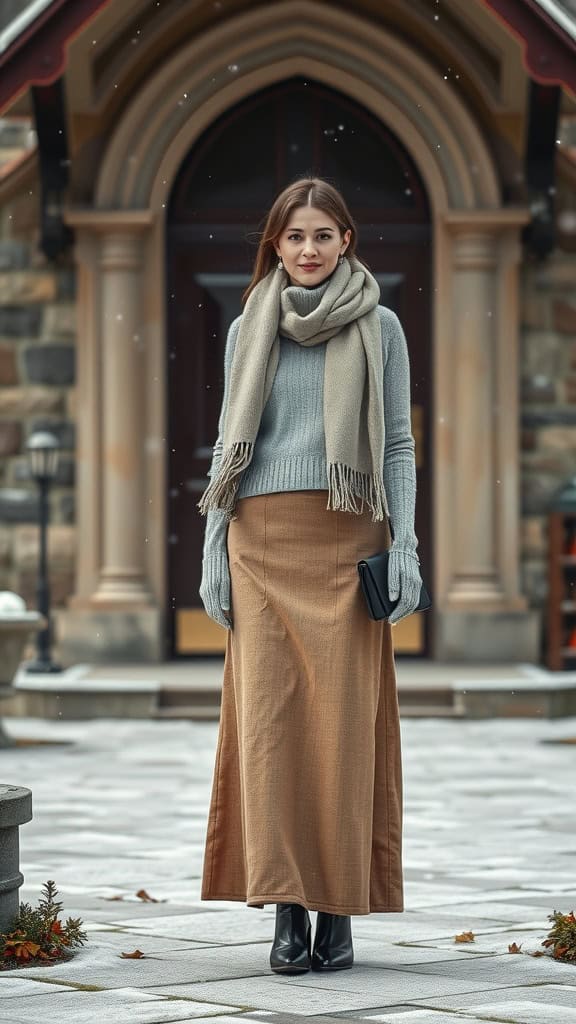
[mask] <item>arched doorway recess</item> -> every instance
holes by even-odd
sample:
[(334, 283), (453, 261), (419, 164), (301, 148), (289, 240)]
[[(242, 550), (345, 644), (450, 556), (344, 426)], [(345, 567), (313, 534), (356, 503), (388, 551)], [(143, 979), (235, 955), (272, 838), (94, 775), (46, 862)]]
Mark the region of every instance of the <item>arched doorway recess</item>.
[[(249, 280), (256, 247), (256, 236), (266, 205), (282, 186), (302, 174), (316, 173), (336, 182), (347, 197), (359, 226), (360, 252), (381, 285), (381, 302), (395, 309), (404, 324), (410, 347), (419, 498), (417, 525), (427, 579), (431, 577), (430, 550), (430, 282), (431, 252), (430, 209), (422, 181), (410, 157), (392, 134), (361, 105), (309, 78), (298, 77), (270, 87), (225, 112), (199, 139), (178, 173), (167, 209), (168, 455), (168, 586), (172, 601), (171, 648), (173, 655), (224, 649), (226, 633), (206, 618), (199, 596), (204, 523), (195, 506), (205, 487), (223, 391), (223, 355), (227, 326), (241, 310), (240, 297)], [(406, 620), (395, 632), (396, 650), (428, 654), (425, 615)]]

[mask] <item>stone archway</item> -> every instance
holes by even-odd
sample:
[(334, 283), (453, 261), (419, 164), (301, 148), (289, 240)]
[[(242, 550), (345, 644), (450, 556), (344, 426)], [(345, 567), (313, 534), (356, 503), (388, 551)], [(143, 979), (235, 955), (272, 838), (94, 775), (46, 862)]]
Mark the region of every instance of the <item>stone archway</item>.
[[(434, 506), (433, 513), (436, 578), (430, 582), (435, 599), (435, 656), (464, 658), (486, 656), (488, 636), (491, 655), (529, 658), (536, 649), (535, 621), (518, 589), (518, 460), (516, 392), (518, 317), (516, 301), (520, 227), (528, 220), (527, 210), (501, 208), (497, 173), (477, 124), (460, 98), (422, 56), (378, 26), (336, 8), (298, 0), (242, 13), (183, 46), (140, 90), (114, 128), (100, 169), (94, 209), (68, 211), (66, 220), (75, 227), (86, 333), (79, 355), (79, 517), (81, 534), (92, 540), (78, 566), (77, 589), (61, 628), (65, 647), (67, 617), (99, 615), (100, 624), (113, 607), (116, 637), (123, 612), (129, 626), (141, 621), (148, 657), (163, 657), (163, 615), (169, 596), (164, 593), (165, 482), (164, 325), (164, 204), (183, 156), (215, 117), (243, 97), (292, 75), (308, 75), (353, 97), (390, 126), (417, 163), (433, 207), (434, 243)], [(134, 530), (125, 544), (116, 508), (125, 509)], [(137, 382), (138, 394), (126, 404), (126, 380)], [(115, 320), (120, 295), (125, 303), (120, 320)], [(90, 650), (90, 629), (86, 626), (86, 646)]]

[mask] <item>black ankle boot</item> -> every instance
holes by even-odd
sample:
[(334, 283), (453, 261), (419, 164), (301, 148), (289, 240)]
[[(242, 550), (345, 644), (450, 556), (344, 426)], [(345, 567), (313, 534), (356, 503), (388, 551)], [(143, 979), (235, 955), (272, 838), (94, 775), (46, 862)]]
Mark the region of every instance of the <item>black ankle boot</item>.
[(318, 912), (317, 924), (311, 960), (311, 967), (315, 970), (337, 970), (351, 967), (354, 961), (350, 915), (338, 915), (322, 912)]
[(277, 904), (276, 924), (274, 941), (270, 955), (270, 963), (273, 971), (280, 973), (300, 973), (310, 970), (311, 922), (307, 909), (298, 904)]

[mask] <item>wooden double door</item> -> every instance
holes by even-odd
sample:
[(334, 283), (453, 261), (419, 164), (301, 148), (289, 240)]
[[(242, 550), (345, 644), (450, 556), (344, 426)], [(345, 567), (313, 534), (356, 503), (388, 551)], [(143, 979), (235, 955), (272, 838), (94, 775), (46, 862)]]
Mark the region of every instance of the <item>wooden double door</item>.
[[(410, 351), (413, 431), (416, 443), (418, 497), (416, 518), (423, 572), (431, 579), (430, 553), (431, 513), (429, 465), (432, 440), (430, 326), (431, 304), (431, 235), (429, 203), (417, 169), (394, 135), (375, 116), (349, 98), (309, 79), (294, 78), (254, 95), (228, 111), (198, 141), (182, 165), (171, 194), (167, 217), (167, 360), (168, 452), (167, 658), (223, 652), (227, 633), (205, 614), (199, 595), (205, 522), (196, 505), (206, 485), (223, 393), (224, 349), (228, 325), (241, 311), (240, 297), (250, 279), (259, 236), (268, 209), (278, 191), (303, 174), (319, 175), (335, 184), (344, 195), (359, 230), (358, 254), (368, 265), (381, 286), (381, 302), (397, 311), (404, 327)], [(403, 620), (394, 631), (396, 653), (427, 656), (429, 623), (422, 613)]]

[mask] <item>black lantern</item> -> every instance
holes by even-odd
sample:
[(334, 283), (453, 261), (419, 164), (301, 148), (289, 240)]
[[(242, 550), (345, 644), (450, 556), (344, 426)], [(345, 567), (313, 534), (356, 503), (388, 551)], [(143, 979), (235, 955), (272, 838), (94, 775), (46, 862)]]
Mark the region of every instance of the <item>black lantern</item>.
[(37, 656), (35, 660), (27, 663), (24, 667), (26, 673), (54, 673), (62, 671), (62, 667), (51, 660), (51, 652), (50, 593), (47, 566), (47, 529), (49, 518), (49, 491), (57, 473), (60, 444), (56, 436), (46, 431), (38, 431), (31, 435), (27, 444), (31, 477), (38, 483), (39, 493), (39, 515), (40, 537), (37, 594), (38, 611), (46, 618), (47, 626), (38, 632), (36, 636)]

